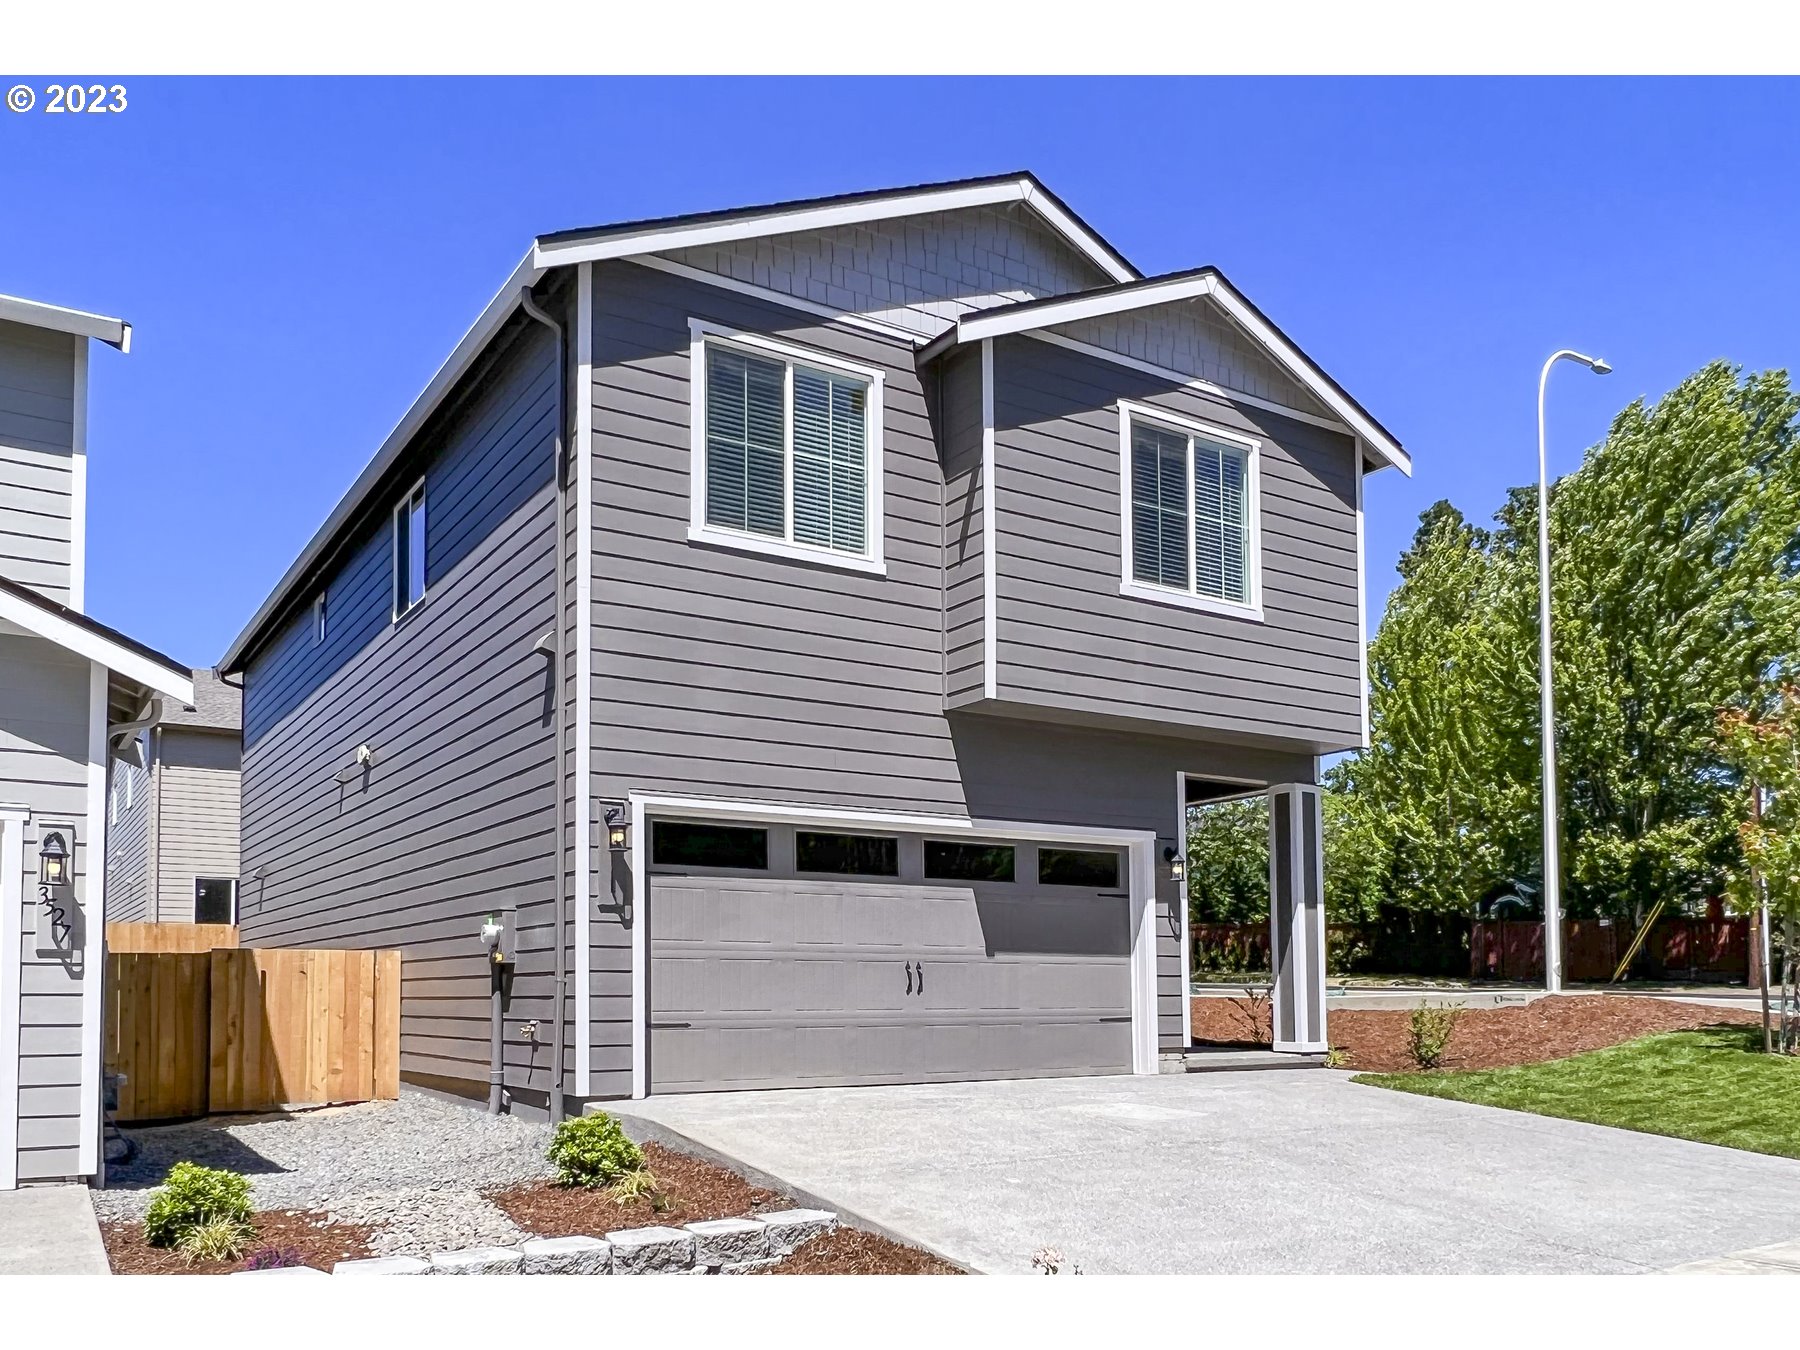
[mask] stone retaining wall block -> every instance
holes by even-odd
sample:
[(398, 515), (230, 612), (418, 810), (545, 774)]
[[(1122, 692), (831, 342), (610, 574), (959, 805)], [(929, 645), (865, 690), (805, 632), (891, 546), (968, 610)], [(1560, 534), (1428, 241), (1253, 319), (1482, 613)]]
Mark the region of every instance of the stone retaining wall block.
[(667, 1226), (652, 1226), (642, 1228), (609, 1232), (605, 1237), (612, 1247), (614, 1273), (619, 1274), (663, 1273), (684, 1270), (693, 1265), (696, 1239), (693, 1234)]
[(425, 1260), (407, 1256), (394, 1256), (340, 1261), (333, 1264), (332, 1275), (411, 1275), (428, 1273), (430, 1268)]
[(686, 1225), (686, 1231), (694, 1235), (696, 1242), (695, 1263), (709, 1268), (760, 1260), (770, 1255), (767, 1226), (755, 1218), (732, 1218), (697, 1222)]
[(835, 1212), (809, 1209), (794, 1209), (764, 1213), (758, 1217), (767, 1231), (770, 1255), (786, 1255), (805, 1241), (836, 1228), (837, 1218)]
[(429, 1266), (431, 1274), (464, 1274), (483, 1275), (520, 1273), (525, 1259), (519, 1250), (501, 1247), (477, 1247), (447, 1252), (432, 1252), (429, 1257)]
[(611, 1274), (612, 1270), (612, 1248), (607, 1242), (588, 1236), (571, 1236), (559, 1238), (537, 1238), (524, 1242), (519, 1249), (524, 1256), (522, 1273), (570, 1275)]

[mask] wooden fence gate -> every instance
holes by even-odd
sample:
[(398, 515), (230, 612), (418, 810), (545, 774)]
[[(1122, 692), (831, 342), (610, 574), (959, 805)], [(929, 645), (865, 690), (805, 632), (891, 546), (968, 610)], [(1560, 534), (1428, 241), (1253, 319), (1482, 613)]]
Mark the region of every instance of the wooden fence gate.
[(207, 953), (115, 953), (108, 956), (108, 1016), (106, 1051), (108, 1070), (123, 1074), (116, 1120), (127, 1122), (398, 1097), (400, 952), (396, 951), (216, 949)]

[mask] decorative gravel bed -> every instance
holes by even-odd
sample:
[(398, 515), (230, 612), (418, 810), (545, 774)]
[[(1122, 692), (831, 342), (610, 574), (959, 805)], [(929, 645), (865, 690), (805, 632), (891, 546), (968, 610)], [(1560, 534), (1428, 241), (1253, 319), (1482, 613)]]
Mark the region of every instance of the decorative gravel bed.
[(550, 1176), (545, 1154), (551, 1127), (509, 1116), (498, 1116), (405, 1089), (398, 1100), (274, 1116), (228, 1118), (125, 1131), (141, 1150), (129, 1165), (108, 1167), (107, 1188), (92, 1195), (100, 1219), (141, 1219), (153, 1192), (174, 1164), (185, 1160), (245, 1173), (252, 1181), (252, 1204), (260, 1211), (314, 1211), (373, 1231), (370, 1250), (377, 1255), (413, 1254), (478, 1245), (515, 1243), (526, 1235), (480, 1192)]
[[(1444, 1068), (1491, 1068), (1548, 1061), (1614, 1045), (1653, 1033), (1760, 1020), (1760, 1011), (1699, 1005), (1659, 999), (1613, 995), (1558, 995), (1500, 1008), (1464, 1010), (1452, 1034), (1443, 1063)], [(1329, 1010), (1327, 1026), (1330, 1043), (1348, 1053), (1348, 1068), (1395, 1072), (1416, 1068), (1407, 1051), (1410, 1012), (1404, 1010)], [(1261, 1045), (1269, 1044), (1268, 1006), (1245, 999), (1197, 997), (1191, 999), (1192, 1034), (1199, 1041)]]

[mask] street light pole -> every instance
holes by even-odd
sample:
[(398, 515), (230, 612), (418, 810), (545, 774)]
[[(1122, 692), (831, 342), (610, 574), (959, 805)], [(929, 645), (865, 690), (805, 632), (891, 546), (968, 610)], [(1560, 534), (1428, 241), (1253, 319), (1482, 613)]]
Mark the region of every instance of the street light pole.
[(1559, 841), (1559, 820), (1557, 804), (1551, 630), (1551, 600), (1549, 558), (1547, 463), (1545, 423), (1545, 393), (1551, 368), (1560, 360), (1574, 361), (1603, 376), (1612, 369), (1605, 361), (1570, 349), (1561, 349), (1548, 358), (1541, 371), (1538, 394), (1539, 479), (1538, 514), (1540, 589), (1540, 678), (1542, 758), (1543, 901), (1544, 915), (1543, 941), (1546, 991), (1554, 995), (1562, 990), (1562, 962)]

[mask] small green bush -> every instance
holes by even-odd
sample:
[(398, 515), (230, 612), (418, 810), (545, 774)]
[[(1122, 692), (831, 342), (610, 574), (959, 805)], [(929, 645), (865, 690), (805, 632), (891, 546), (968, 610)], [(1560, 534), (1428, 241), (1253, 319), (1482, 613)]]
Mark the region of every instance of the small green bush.
[(547, 1153), (548, 1160), (556, 1167), (560, 1184), (592, 1187), (609, 1185), (620, 1177), (643, 1168), (643, 1153), (625, 1134), (619, 1122), (604, 1112), (563, 1121), (557, 1126)]
[(248, 1179), (229, 1170), (208, 1168), (189, 1162), (176, 1163), (152, 1199), (145, 1216), (145, 1240), (154, 1247), (175, 1247), (190, 1230), (215, 1220), (225, 1220), (248, 1226), (251, 1214)]
[(653, 1204), (661, 1189), (659, 1180), (649, 1168), (641, 1167), (621, 1175), (608, 1189), (617, 1204), (626, 1205), (638, 1199), (649, 1199)]
[(211, 1219), (189, 1228), (176, 1243), (176, 1249), (189, 1264), (236, 1260), (244, 1255), (255, 1233), (249, 1224), (237, 1219), (220, 1217)]
[(1438, 1068), (1464, 1007), (1460, 1003), (1435, 1007), (1420, 1006), (1413, 1009), (1409, 1018), (1408, 1051), (1415, 1064), (1423, 1071)]

